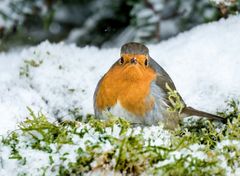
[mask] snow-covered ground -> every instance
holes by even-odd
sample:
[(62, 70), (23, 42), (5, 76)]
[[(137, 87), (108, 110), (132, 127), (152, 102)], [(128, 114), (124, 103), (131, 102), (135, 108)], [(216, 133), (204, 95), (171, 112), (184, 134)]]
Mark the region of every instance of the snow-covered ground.
[[(93, 93), (97, 82), (119, 56), (119, 48), (107, 49), (98, 49), (94, 47), (88, 47), (80, 48), (73, 45), (67, 45), (63, 43), (53, 44), (46, 41), (37, 46), (20, 50), (12, 50), (6, 53), (0, 53), (0, 134), (4, 134), (9, 130), (16, 129), (16, 123), (23, 120), (27, 116), (28, 112), (26, 107), (28, 106), (37, 112), (41, 111), (48, 114), (54, 121), (53, 117), (58, 118), (70, 119), (77, 115), (85, 115), (88, 113), (93, 113)], [(225, 20), (199, 26), (172, 39), (156, 45), (149, 46), (150, 54), (170, 75), (174, 81), (178, 90), (187, 104), (199, 109), (214, 112), (225, 107), (225, 101), (231, 97), (239, 98), (240, 92), (240, 78), (239, 73), (240, 59), (239, 55), (240, 49), (240, 16), (236, 16)]]
[[(58, 118), (65, 119), (79, 118), (93, 112), (93, 93), (97, 82), (119, 56), (119, 48), (100, 50), (94, 47), (79, 48), (73, 45), (67, 45), (63, 43), (55, 44), (44, 42), (37, 46), (20, 50), (13, 50), (0, 54), (0, 135), (6, 136), (6, 132), (16, 129), (17, 123), (23, 121), (29, 113), (27, 107), (31, 108), (36, 112), (42, 111), (50, 121), (54, 121)], [(199, 26), (168, 41), (155, 45), (149, 46), (151, 56), (169, 73), (186, 103), (199, 109), (214, 112), (225, 109), (226, 105), (225, 101), (232, 97), (239, 98), (240, 92), (240, 78), (239, 73), (240, 59), (239, 55), (240, 47), (240, 15), (224, 20)], [(41, 131), (50, 136), (49, 143), (35, 139), (42, 137), (36, 132), (31, 135), (22, 131), (17, 131), (19, 137), (14, 137), (9, 141), (0, 141), (0, 175), (17, 175), (21, 174), (38, 175), (57, 175), (62, 170), (72, 169), (75, 162), (87, 153), (86, 147), (90, 147), (94, 151), (93, 160), (90, 164), (92, 168), (101, 168), (102, 162), (106, 159), (104, 153), (109, 152), (113, 154), (108, 164), (112, 167), (108, 173), (112, 172), (116, 165), (116, 159), (120, 154), (121, 146), (118, 142), (124, 143), (130, 134), (136, 139), (144, 141), (139, 148), (137, 155), (144, 157), (144, 147), (151, 146), (174, 148), (174, 139), (181, 140), (181, 137), (176, 136), (158, 126), (147, 127), (142, 129), (138, 128), (129, 128), (124, 136), (119, 134), (121, 130), (115, 123), (112, 128), (103, 128), (101, 133), (88, 124), (80, 124), (77, 129), (67, 129), (75, 131), (70, 133), (64, 132), (60, 136), (61, 140), (65, 136), (73, 138), (70, 143), (59, 144), (51, 138), (51, 135), (55, 137), (60, 135), (50, 131)], [(198, 140), (191, 145), (175, 150), (166, 151), (166, 158), (154, 164), (154, 168), (161, 167), (185, 157), (184, 164), (191, 171), (194, 166), (188, 167), (193, 162), (208, 163), (215, 163), (214, 168), (197, 165), (198, 169), (204, 168), (201, 172), (211, 173), (223, 170), (226, 175), (239, 175), (239, 141), (236, 133), (233, 141), (227, 136), (217, 143), (215, 149), (209, 150), (208, 144), (198, 144)], [(216, 138), (218, 137), (218, 132), (213, 130)], [(89, 173), (89, 175), (96, 174), (98, 170)], [(138, 134), (142, 134), (144, 139), (139, 138)], [(134, 150), (127, 153), (135, 155)], [(231, 135), (231, 128), (226, 133)], [(39, 141), (39, 146), (34, 145)], [(160, 174), (165, 171), (160, 169)], [(145, 158), (140, 158), (141, 162)]]

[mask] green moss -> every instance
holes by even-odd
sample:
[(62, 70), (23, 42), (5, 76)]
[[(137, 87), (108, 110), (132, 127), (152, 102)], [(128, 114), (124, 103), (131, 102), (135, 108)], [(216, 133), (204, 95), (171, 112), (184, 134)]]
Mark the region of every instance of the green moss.
[[(29, 108), (29, 117), (24, 121), (19, 124), (19, 129), (2, 138), (0, 144), (9, 147), (11, 152), (9, 156), (9, 160), (18, 160), (20, 166), (28, 163), (28, 158), (22, 154), (20, 149), (24, 148), (43, 152), (47, 153), (49, 164), (46, 166), (38, 166), (42, 173), (53, 172), (59, 175), (82, 175), (87, 172), (107, 168), (126, 175), (130, 174), (137, 175), (143, 173), (155, 175), (226, 175), (226, 168), (221, 168), (221, 162), (226, 162), (227, 166), (234, 171), (236, 167), (240, 167), (239, 156), (240, 158), (240, 147), (237, 146), (240, 142), (240, 113), (238, 107), (238, 102), (231, 100), (228, 104), (226, 111), (219, 113), (228, 119), (228, 124), (214, 123), (204, 119), (200, 120), (190, 120), (182, 124), (180, 128), (174, 131), (168, 132), (170, 140), (167, 144), (155, 146), (144, 136), (145, 130), (151, 128), (145, 127), (140, 127), (136, 128), (132, 126), (125, 120), (114, 116), (110, 114), (108, 120), (100, 120), (91, 115), (88, 116), (85, 122), (73, 121), (64, 121), (60, 123), (48, 121), (45, 115), (40, 112), (36, 114)], [(208, 157), (196, 157), (194, 154), (195, 151), (202, 153)], [(70, 151), (61, 152), (63, 146), (75, 149)], [(72, 151), (76, 156), (75, 160), (69, 160), (71, 153)], [(222, 147), (220, 147), (224, 141), (231, 141)], [(192, 152), (191, 146), (196, 147)], [(56, 156), (60, 158), (55, 162)], [(54, 149), (50, 146), (57, 147)]]
[[(172, 162), (163, 166), (158, 168), (162, 176), (182, 176), (186, 175), (191, 176), (200, 176), (225, 175), (225, 173), (224, 169), (216, 165), (217, 164), (217, 160), (213, 159), (215, 160), (206, 161), (208, 160), (203, 160), (196, 158), (195, 158), (190, 155), (186, 155), (188, 156), (183, 156), (178, 159), (175, 159), (174, 162)], [(155, 174), (160, 173), (155, 171)]]
[(224, 159), (225, 158), (228, 165), (229, 166), (233, 169), (237, 167), (236, 166), (240, 167), (240, 160), (239, 162), (240, 155), (240, 151), (238, 146), (231, 144), (227, 146), (224, 146), (222, 151), (221, 152), (221, 153), (219, 151), (219, 154), (222, 154), (224, 155)]
[(209, 149), (213, 149), (216, 145), (219, 142), (224, 139), (224, 135), (225, 127), (223, 126), (219, 127), (215, 124), (205, 119), (201, 119), (203, 120), (198, 120), (195, 124), (189, 125), (187, 125), (179, 129), (174, 132), (174, 136), (172, 139), (176, 146), (183, 147), (185, 147), (194, 143), (199, 144), (205, 145), (205, 147)]
[(116, 125), (117, 125), (121, 127), (121, 131), (120, 134), (124, 134), (127, 130), (128, 129), (131, 127), (130, 123), (124, 119), (120, 118), (117, 117), (112, 115), (113, 114), (108, 114), (108, 120), (104, 121), (105, 120), (100, 120), (93, 116), (94, 115), (89, 115), (87, 118), (87, 123), (92, 126), (96, 130), (102, 133), (104, 132), (107, 127), (113, 128), (115, 124)]
[(27, 77), (31, 76), (29, 74), (30, 68), (36, 68), (40, 66), (41, 64), (42, 66), (43, 60), (37, 61), (33, 59), (29, 60), (24, 60), (24, 64), (21, 68), (20, 66), (20, 70), (19, 75), (22, 77)]
[(183, 109), (185, 106), (182, 101), (180, 96), (176, 90), (171, 89), (171, 88), (168, 84), (167, 82), (166, 85), (165, 84), (167, 91), (168, 89), (167, 95), (168, 93), (168, 99), (171, 105), (171, 106), (168, 107), (168, 111), (181, 113)]
[[(26, 135), (30, 135), (34, 142), (32, 142), (32, 147), (35, 149), (45, 150), (49, 152), (52, 150), (49, 148), (49, 144), (53, 143), (62, 144), (71, 144), (72, 142), (71, 138), (69, 138), (68, 134), (69, 132), (65, 126), (60, 124), (55, 124), (48, 121), (47, 119), (41, 112), (36, 115), (34, 113), (29, 107), (28, 109), (30, 114), (30, 118), (26, 118), (25, 121), (21, 122), (19, 125), (19, 129)], [(47, 143), (45, 144), (47, 145), (42, 146), (41, 142)]]
[(146, 142), (141, 134), (135, 136), (131, 135), (127, 137), (125, 137), (121, 140), (118, 143), (118, 145), (116, 153), (115, 152), (116, 163), (115, 167), (114, 167), (116, 171), (120, 171), (125, 174), (129, 174), (133, 173), (137, 175), (145, 171), (151, 167), (157, 162), (165, 160), (167, 156), (170, 151), (168, 148), (157, 146), (146, 145)]
[(18, 135), (16, 132), (12, 132), (7, 138), (3, 138), (2, 141), (3, 144), (10, 146), (11, 150), (11, 155), (10, 153), (9, 159), (14, 159), (19, 160), (23, 159), (23, 158), (20, 154), (18, 150), (17, 146), (19, 142)]
[(225, 111), (221, 112), (218, 112), (219, 115), (223, 117), (229, 119), (227, 120), (231, 121), (240, 115), (239, 104), (240, 104), (239, 100), (237, 100), (231, 99), (231, 100), (227, 102), (227, 106)]

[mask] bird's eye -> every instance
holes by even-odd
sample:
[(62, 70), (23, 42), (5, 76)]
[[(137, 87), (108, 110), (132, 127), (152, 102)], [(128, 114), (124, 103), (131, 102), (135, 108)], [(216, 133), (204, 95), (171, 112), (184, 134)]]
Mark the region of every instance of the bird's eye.
[(119, 64), (123, 64), (124, 62), (124, 58), (122, 56), (119, 60)]
[(148, 66), (148, 59), (145, 59), (145, 63), (144, 61), (145, 66)]

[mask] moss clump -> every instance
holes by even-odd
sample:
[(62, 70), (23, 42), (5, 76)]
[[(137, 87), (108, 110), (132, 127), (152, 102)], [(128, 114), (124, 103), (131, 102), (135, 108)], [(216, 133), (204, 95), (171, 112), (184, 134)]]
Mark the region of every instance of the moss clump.
[(42, 66), (43, 60), (37, 61), (32, 59), (30, 60), (24, 60), (24, 64), (21, 68), (20, 66), (20, 70), (19, 75), (22, 77), (28, 77), (31, 75), (29, 74), (30, 68), (36, 68), (40, 66), (41, 64)]
[(96, 130), (100, 132), (105, 132), (103, 131), (107, 128), (112, 128), (115, 126), (113, 125), (118, 125), (121, 129), (120, 134), (124, 134), (131, 126), (129, 122), (124, 119), (120, 118), (117, 117), (112, 115), (113, 114), (108, 114), (108, 119), (107, 121), (96, 119), (93, 115), (89, 115), (87, 118), (87, 123), (96, 129)]
[(171, 105), (168, 107), (168, 111), (172, 112), (176, 112), (181, 113), (183, 109), (185, 106), (182, 101), (180, 96), (176, 90), (171, 89), (171, 88), (168, 84), (167, 82), (165, 86), (168, 91), (167, 93), (168, 95), (168, 99)]
[(107, 170), (126, 175), (138, 175), (142, 174), (159, 175), (223, 175), (234, 174), (240, 166), (239, 158), (240, 156), (240, 114), (237, 101), (231, 100), (226, 111), (220, 114), (229, 119), (227, 124), (213, 123), (207, 120), (203, 120), (197, 121), (191, 120), (184, 123), (181, 128), (170, 132), (163, 129), (162, 126), (144, 127), (132, 127), (126, 120), (110, 115), (108, 120), (99, 120), (90, 115), (85, 122), (73, 121), (66, 121), (59, 123), (55, 123), (49, 122), (44, 114), (40, 113), (36, 114), (29, 108), (29, 117), (23, 122), (19, 123), (19, 129), (2, 138), (0, 142), (0, 152), (7, 148), (10, 152), (7, 158), (0, 158), (2, 162), (9, 160), (17, 160), (17, 167), (21, 168), (17, 174), (21, 175), (30, 175), (30, 171), (23, 168), (31, 168), (31, 161), (45, 157), (45, 162), (42, 162), (32, 173), (36, 172), (40, 175), (82, 175), (89, 172), (93, 173)]
[[(174, 162), (170, 163), (158, 168), (160, 171), (161, 175), (166, 176), (182, 176), (186, 175), (191, 176), (201, 175), (208, 176), (217, 175), (221, 176), (225, 175), (225, 170), (219, 166), (217, 165), (217, 161), (216, 159), (204, 160), (192, 157), (191, 155), (186, 155), (188, 156), (183, 156), (178, 159), (175, 159)], [(156, 172), (155, 172), (156, 175), (160, 173)]]
[[(71, 144), (72, 142), (71, 138), (67, 135), (72, 131), (68, 129), (68, 127), (63, 124), (56, 124), (49, 122), (45, 116), (41, 113), (38, 113), (38, 115), (35, 115), (33, 111), (29, 108), (28, 108), (30, 115), (31, 118), (26, 118), (26, 120), (25, 121), (20, 123), (19, 125), (19, 129), (24, 133), (22, 134), (30, 135), (33, 140), (32, 144), (32, 148), (35, 149), (44, 150), (48, 151), (51, 149), (47, 146), (52, 143), (63, 144)], [(43, 140), (46, 145), (42, 145), (41, 143)]]

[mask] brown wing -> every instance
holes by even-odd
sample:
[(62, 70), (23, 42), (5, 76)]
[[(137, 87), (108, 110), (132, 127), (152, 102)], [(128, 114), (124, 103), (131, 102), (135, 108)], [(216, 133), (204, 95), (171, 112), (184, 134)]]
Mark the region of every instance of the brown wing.
[[(176, 90), (176, 88), (173, 82), (170, 77), (164, 69), (156, 62), (151, 58), (150, 63), (150, 67), (154, 69), (157, 73), (156, 83), (165, 93), (166, 91), (165, 103), (170, 106), (171, 106), (171, 104), (168, 99), (167, 94), (168, 90), (169, 91), (166, 87), (166, 82), (172, 90)], [(208, 119), (217, 120), (224, 122), (228, 121), (222, 117), (212, 114), (203, 111), (197, 110), (195, 109), (186, 105), (183, 100), (179, 93), (178, 94), (178, 95), (180, 98), (185, 107), (183, 108), (182, 113), (183, 113), (188, 116), (192, 116), (193, 115), (203, 117), (207, 117)]]
[[(167, 83), (168, 85), (172, 90), (176, 90), (176, 88), (172, 80), (168, 74), (156, 61), (151, 58), (150, 59), (150, 67), (154, 69), (157, 73), (156, 84), (166, 93), (165, 102), (167, 105), (171, 106), (171, 103), (169, 101), (167, 95), (168, 97), (167, 92), (169, 91), (166, 86)], [(185, 105), (185, 103), (179, 93), (178, 94), (178, 95), (180, 98), (183, 104)]]

